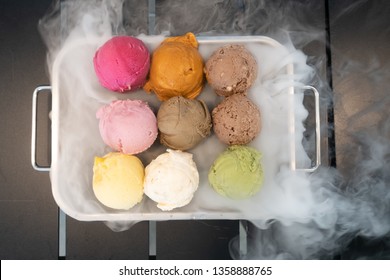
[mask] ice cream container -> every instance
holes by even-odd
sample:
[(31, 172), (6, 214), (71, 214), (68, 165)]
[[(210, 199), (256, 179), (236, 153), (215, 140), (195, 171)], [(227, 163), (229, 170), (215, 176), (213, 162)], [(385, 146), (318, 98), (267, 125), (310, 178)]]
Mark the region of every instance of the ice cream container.
[[(33, 167), (38, 170), (50, 170), (50, 176), (53, 196), (57, 204), (68, 215), (80, 221), (127, 221), (160, 220), (215, 219), (242, 219), (253, 220), (265, 218), (270, 211), (276, 209), (272, 197), (281, 194), (275, 186), (279, 171), (298, 172), (296, 162), (302, 160), (298, 157), (303, 131), (301, 124), (303, 116), (295, 112), (302, 111), (302, 101), (295, 82), (295, 68), (287, 49), (275, 40), (265, 36), (224, 36), (222, 37), (197, 37), (199, 44), (199, 51), (205, 60), (219, 47), (229, 44), (243, 44), (254, 54), (259, 68), (257, 78), (246, 95), (260, 108), (262, 116), (262, 131), (253, 141), (248, 144), (261, 152), (264, 171), (264, 183), (259, 192), (247, 199), (237, 201), (221, 196), (215, 192), (208, 182), (208, 172), (213, 162), (227, 147), (212, 134), (188, 152), (192, 154), (199, 172), (199, 186), (189, 204), (169, 211), (163, 211), (157, 207), (155, 202), (144, 195), (140, 203), (128, 210), (117, 210), (106, 207), (99, 202), (94, 195), (92, 185), (94, 158), (103, 156), (112, 150), (103, 143), (100, 137), (96, 112), (100, 107), (118, 99), (134, 99), (147, 101), (156, 114), (161, 103), (155, 95), (147, 94), (142, 89), (133, 92), (129, 95), (111, 92), (100, 85), (93, 68), (93, 57), (96, 51), (107, 38), (95, 40), (91, 39), (73, 42), (62, 49), (55, 60), (52, 71), (52, 96), (51, 167), (41, 168), (35, 161), (37, 97), (45, 87), (38, 87), (33, 95), (32, 149), (31, 158)], [(313, 164), (302, 171), (314, 171), (320, 163), (319, 106), (318, 92), (310, 87), (316, 96), (316, 158)], [(156, 142), (148, 150), (137, 155), (145, 166), (158, 156), (166, 151), (166, 147)], [(207, 84), (198, 98), (204, 101), (211, 111), (223, 98), (215, 93)], [(140, 37), (151, 52), (165, 39), (161, 36), (144, 36)], [(79, 63), (75, 69), (73, 61)]]

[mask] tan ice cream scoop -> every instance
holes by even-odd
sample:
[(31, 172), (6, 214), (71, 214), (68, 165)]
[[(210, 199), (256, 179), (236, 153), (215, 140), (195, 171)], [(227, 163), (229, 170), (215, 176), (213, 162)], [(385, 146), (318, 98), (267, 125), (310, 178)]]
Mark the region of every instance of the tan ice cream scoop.
[(168, 147), (179, 150), (187, 150), (193, 148), (209, 135), (212, 127), (211, 116), (206, 104), (203, 101), (195, 99), (188, 99), (181, 96), (177, 96), (164, 101), (160, 107), (157, 116), (158, 128), (160, 132), (160, 139), (161, 143)]

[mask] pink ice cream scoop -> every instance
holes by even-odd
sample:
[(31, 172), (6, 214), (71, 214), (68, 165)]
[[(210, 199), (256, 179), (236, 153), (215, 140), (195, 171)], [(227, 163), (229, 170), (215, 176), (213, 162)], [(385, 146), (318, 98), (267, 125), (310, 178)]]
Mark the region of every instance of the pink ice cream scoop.
[(117, 151), (128, 154), (137, 154), (142, 152), (149, 148), (152, 145), (156, 138), (158, 133), (156, 116), (150, 108), (147, 103), (141, 100), (116, 100), (107, 105), (102, 107), (97, 111), (96, 116), (99, 120), (99, 128), (101, 136), (105, 144)]
[(129, 36), (116, 36), (109, 40), (96, 51), (93, 61), (96, 74), (102, 86), (110, 90), (122, 93), (126, 91), (135, 90), (143, 86), (146, 80), (150, 65), (150, 55), (149, 51), (143, 42), (136, 38)]

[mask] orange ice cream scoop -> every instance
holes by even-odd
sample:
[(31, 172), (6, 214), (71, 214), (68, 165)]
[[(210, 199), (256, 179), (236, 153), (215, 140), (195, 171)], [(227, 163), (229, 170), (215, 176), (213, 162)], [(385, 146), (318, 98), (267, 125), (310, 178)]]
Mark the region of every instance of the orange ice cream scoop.
[(148, 92), (153, 91), (157, 96), (159, 100), (164, 101), (176, 96), (182, 96), (186, 98), (193, 99), (200, 94), (204, 83), (203, 69), (204, 65), (203, 59), (198, 51), (198, 43), (193, 33), (188, 33), (182, 36), (168, 38), (163, 41), (152, 54), (152, 58), (150, 70), (149, 79), (144, 86), (144, 90)]

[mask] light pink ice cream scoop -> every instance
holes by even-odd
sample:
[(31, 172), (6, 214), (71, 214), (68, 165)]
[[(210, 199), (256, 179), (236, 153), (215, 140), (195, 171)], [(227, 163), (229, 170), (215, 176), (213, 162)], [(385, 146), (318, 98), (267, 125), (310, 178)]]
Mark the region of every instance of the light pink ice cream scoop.
[(101, 85), (110, 90), (122, 93), (128, 91), (135, 90), (143, 86), (146, 80), (150, 65), (150, 54), (148, 49), (142, 41), (136, 38), (129, 36), (117, 36), (112, 38), (102, 45), (96, 52), (93, 61), (95, 71)]
[(158, 133), (156, 116), (150, 108), (147, 103), (141, 100), (116, 100), (107, 105), (102, 107), (97, 111), (96, 116), (99, 120), (99, 128), (101, 136), (105, 144), (117, 151), (127, 154), (137, 154), (142, 152), (149, 148), (156, 139)]

